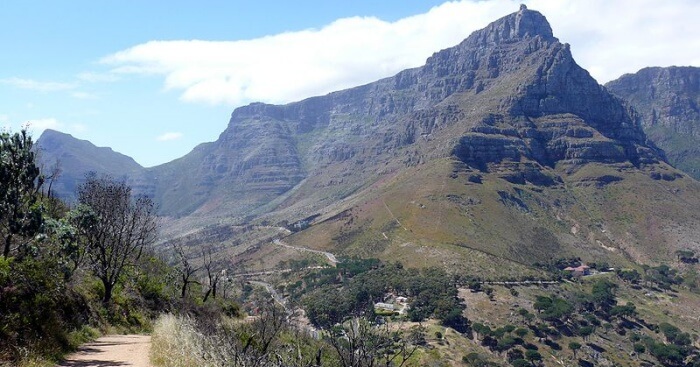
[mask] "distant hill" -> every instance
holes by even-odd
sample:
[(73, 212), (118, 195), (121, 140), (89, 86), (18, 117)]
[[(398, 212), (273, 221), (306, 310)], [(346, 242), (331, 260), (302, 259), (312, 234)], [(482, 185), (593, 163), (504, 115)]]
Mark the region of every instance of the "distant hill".
[(87, 173), (106, 174), (118, 179), (135, 177), (139, 175), (143, 168), (131, 158), (106, 147), (98, 147), (88, 141), (77, 139), (70, 135), (53, 130), (47, 129), (36, 142), (39, 154), (39, 161), (45, 172), (50, 171), (56, 166), (61, 173), (52, 185), (52, 190), (59, 196), (70, 200), (74, 198), (76, 188), (79, 183), (83, 181)]
[(700, 68), (694, 67), (674, 67), (665, 68), (657, 67), (645, 68), (634, 74), (628, 74), (606, 84), (607, 88), (615, 94), (628, 101), (641, 115), (643, 128), (651, 140), (666, 152), (669, 162), (678, 168), (692, 175), (695, 179), (700, 179)]
[[(457, 46), (434, 53), (424, 65), (373, 83), (281, 106), (256, 103), (234, 110), (227, 128), (215, 142), (202, 144), (180, 159), (147, 170), (133, 180), (138, 188), (157, 199), (163, 215), (174, 218), (166, 229), (170, 235), (191, 234), (199, 228), (236, 223), (251, 223), (275, 227), (303, 220), (302, 230), (284, 239), (291, 245), (327, 250), (342, 255), (371, 256), (400, 261), (412, 266), (436, 265), (501, 276), (524, 273), (536, 263), (567, 256), (580, 256), (588, 261), (639, 262), (651, 263), (673, 259), (678, 248), (700, 249), (700, 183), (667, 164), (663, 152), (650, 143), (633, 112), (573, 61), (569, 46), (558, 41), (544, 16), (523, 6), (518, 12), (506, 16), (473, 33)], [(257, 243), (241, 253), (252, 259), (267, 257), (272, 250)]]

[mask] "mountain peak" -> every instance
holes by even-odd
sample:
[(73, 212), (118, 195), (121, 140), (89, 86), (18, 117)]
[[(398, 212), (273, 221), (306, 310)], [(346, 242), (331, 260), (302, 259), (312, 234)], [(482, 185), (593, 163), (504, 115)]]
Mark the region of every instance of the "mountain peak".
[(540, 37), (547, 41), (558, 41), (553, 35), (552, 29), (546, 18), (539, 11), (530, 10), (522, 3), (518, 12), (512, 13), (493, 22), (483, 29), (475, 32), (469, 38), (474, 40), (483, 45), (488, 45), (494, 43), (505, 43), (517, 41), (529, 37)]

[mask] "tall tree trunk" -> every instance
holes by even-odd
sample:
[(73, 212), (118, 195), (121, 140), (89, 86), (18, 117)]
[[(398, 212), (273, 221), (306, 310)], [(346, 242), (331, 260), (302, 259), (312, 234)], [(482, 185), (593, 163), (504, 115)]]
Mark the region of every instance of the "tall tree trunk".
[(8, 234), (5, 239), (3, 254), (3, 256), (6, 260), (9, 256), (11, 247), (12, 234)]
[(105, 292), (103, 298), (103, 302), (106, 306), (111, 300), (113, 291), (113, 287), (114, 287), (110, 282), (106, 280), (102, 280)]

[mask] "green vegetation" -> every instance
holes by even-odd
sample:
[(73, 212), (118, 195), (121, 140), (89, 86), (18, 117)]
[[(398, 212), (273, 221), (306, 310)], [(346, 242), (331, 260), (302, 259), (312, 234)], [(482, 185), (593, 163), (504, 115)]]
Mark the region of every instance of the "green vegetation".
[(432, 268), (420, 270), (403, 268), (400, 264), (382, 264), (375, 260), (348, 260), (338, 264), (338, 268), (324, 270), (309, 275), (303, 279), (304, 287), (294, 287), (292, 297), (299, 299), (312, 323), (317, 326), (327, 328), (339, 323), (352, 316), (374, 315), (374, 303), (381, 301), (387, 292), (392, 291), (398, 295), (407, 296), (410, 300), (407, 316), (411, 321), (419, 322), (431, 317), (441, 320), (442, 324), (463, 333), (469, 331), (469, 323), (462, 314), (465, 307), (457, 296), (457, 281), (442, 269)]
[[(91, 192), (93, 201), (81, 199), (81, 204), (72, 209), (49, 195), (44, 186), (47, 180), (37, 166), (32, 140), (25, 130), (14, 134), (0, 133), (0, 232), (3, 242), (3, 250), (0, 259), (0, 341), (0, 363), (21, 364), (23, 360), (39, 358), (58, 359), (66, 351), (76, 348), (78, 344), (96, 336), (96, 330), (114, 327), (136, 330), (149, 329), (151, 318), (170, 307), (173, 298), (166, 281), (169, 269), (163, 262), (153, 255), (149, 247), (155, 233), (154, 217), (147, 201), (133, 201), (127, 185), (105, 179), (98, 182), (109, 189), (102, 191), (90, 190), (91, 178), (85, 184), (83, 193)], [(114, 200), (116, 195), (121, 195), (119, 200)]]

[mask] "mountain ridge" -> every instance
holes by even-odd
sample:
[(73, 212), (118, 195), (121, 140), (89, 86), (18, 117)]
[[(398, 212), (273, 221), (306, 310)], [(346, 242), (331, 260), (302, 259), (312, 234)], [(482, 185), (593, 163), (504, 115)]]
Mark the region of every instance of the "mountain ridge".
[(666, 68), (658, 67), (650, 67), (644, 68), (633, 74), (626, 74), (606, 84), (607, 88), (617, 95), (624, 99), (640, 113), (642, 125), (649, 138), (667, 152), (669, 160), (673, 165), (690, 174), (696, 179), (700, 179), (700, 109), (700, 68), (671, 66)]
[[(650, 143), (641, 128), (639, 117), (574, 61), (569, 46), (558, 41), (544, 15), (523, 7), (517, 12), (504, 17), (475, 32), (458, 45), (435, 53), (421, 66), (372, 83), (280, 106), (256, 103), (234, 109), (229, 124), (215, 142), (202, 144), (181, 159), (146, 170), (134, 179), (137, 188), (155, 197), (165, 215), (173, 217), (182, 232), (203, 226), (246, 222), (289, 223), (313, 216), (311, 227), (289, 237), (289, 243), (333, 250), (346, 255), (371, 256), (412, 261), (421, 253), (422, 264), (503, 268), (503, 262), (523, 268), (543, 257), (573, 255), (602, 260), (654, 262), (665, 258), (700, 234), (699, 219), (692, 206), (700, 202), (699, 184), (666, 164), (663, 152)], [(659, 198), (665, 198), (664, 209), (658, 209)], [(265, 250), (252, 246), (251, 254)]]
[(77, 139), (71, 135), (51, 129), (46, 129), (39, 138), (36, 143), (39, 153), (39, 158), (44, 170), (50, 170), (57, 169), (59, 173), (52, 184), (52, 190), (62, 197), (70, 200), (74, 198), (74, 194), (78, 184), (84, 180), (86, 174), (93, 172), (97, 174), (104, 174), (119, 178), (125, 178), (137, 174), (144, 169), (133, 158), (115, 151), (108, 147), (98, 147), (86, 140)]

